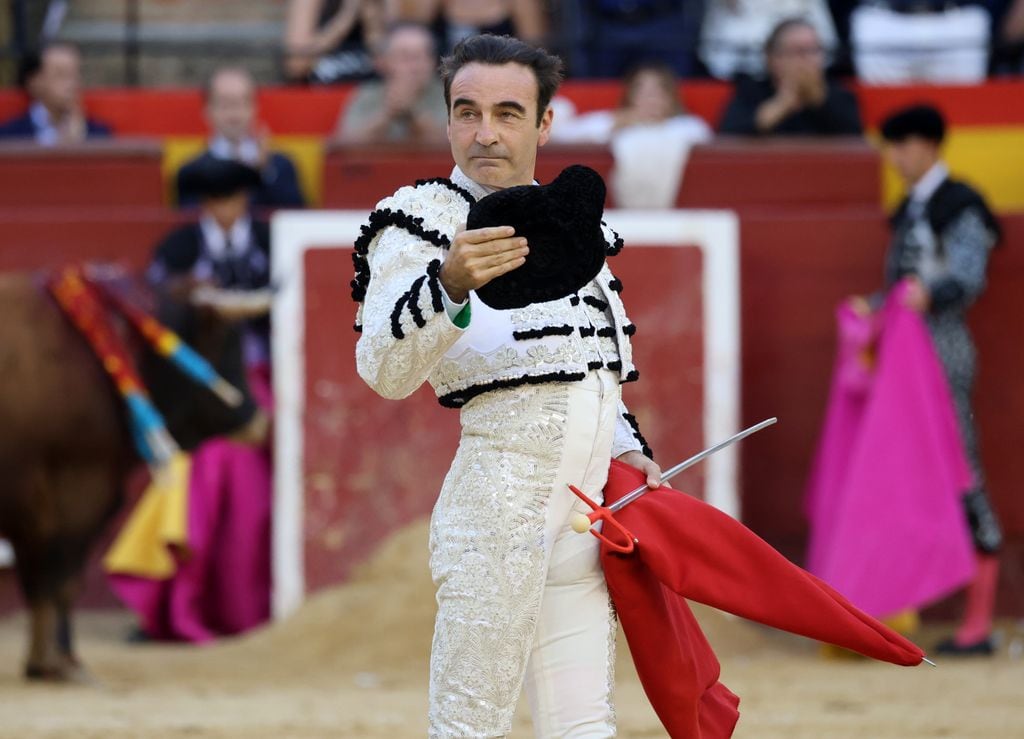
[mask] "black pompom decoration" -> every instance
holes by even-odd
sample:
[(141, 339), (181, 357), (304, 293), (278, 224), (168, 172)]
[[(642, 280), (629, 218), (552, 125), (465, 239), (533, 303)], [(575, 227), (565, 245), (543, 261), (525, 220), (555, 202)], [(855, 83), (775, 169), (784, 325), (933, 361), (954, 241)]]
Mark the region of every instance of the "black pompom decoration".
[(467, 229), (502, 226), (513, 226), (516, 235), (527, 239), (530, 250), (523, 265), (491, 281), (476, 291), (479, 298), (490, 307), (497, 309), (511, 309), (562, 298), (575, 293), (596, 276), (604, 263), (606, 247), (601, 225), (606, 189), (600, 174), (585, 166), (574, 165), (567, 168), (550, 184), (511, 187), (488, 195), (472, 205), (467, 220)]

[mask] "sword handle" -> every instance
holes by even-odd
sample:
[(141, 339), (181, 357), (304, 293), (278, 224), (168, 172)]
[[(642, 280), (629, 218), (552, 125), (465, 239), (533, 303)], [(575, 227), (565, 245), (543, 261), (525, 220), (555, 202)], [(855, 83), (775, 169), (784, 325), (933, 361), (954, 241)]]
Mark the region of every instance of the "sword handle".
[[(629, 554), (633, 552), (637, 541), (630, 531), (618, 522), (610, 510), (606, 507), (599, 505), (575, 486), (569, 485), (571, 491), (592, 509), (589, 514), (580, 514), (572, 523), (573, 529), (580, 533), (589, 529), (590, 533), (614, 551), (623, 554)], [(622, 545), (608, 538), (601, 532), (590, 528), (599, 521), (603, 522), (604, 527), (610, 526), (625, 538), (626, 544)]]

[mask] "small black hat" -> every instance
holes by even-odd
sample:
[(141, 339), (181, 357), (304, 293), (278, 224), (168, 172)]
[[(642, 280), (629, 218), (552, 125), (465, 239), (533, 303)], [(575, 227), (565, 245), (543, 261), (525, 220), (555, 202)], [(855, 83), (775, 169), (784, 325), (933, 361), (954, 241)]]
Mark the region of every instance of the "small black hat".
[(601, 221), (606, 193), (604, 182), (596, 171), (580, 165), (573, 165), (564, 170), (548, 185), (517, 186), (501, 190), (482, 198), (471, 207), (467, 220), (467, 229), (512, 225), (516, 235), (527, 239), (530, 251), (523, 265), (494, 279), (476, 291), (479, 298), (490, 307), (497, 309), (521, 308), (527, 305), (563, 298), (576, 292), (596, 276), (604, 263), (606, 247)]
[(944, 138), (946, 125), (942, 113), (934, 106), (927, 104), (919, 104), (901, 109), (889, 115), (882, 123), (881, 132), (884, 139), (891, 142), (901, 142), (913, 135), (940, 144)]
[(228, 196), (257, 186), (261, 181), (261, 175), (256, 169), (231, 159), (225, 159), (206, 154), (181, 168), (178, 178), (179, 192), (201, 198), (211, 197), (215, 198)]

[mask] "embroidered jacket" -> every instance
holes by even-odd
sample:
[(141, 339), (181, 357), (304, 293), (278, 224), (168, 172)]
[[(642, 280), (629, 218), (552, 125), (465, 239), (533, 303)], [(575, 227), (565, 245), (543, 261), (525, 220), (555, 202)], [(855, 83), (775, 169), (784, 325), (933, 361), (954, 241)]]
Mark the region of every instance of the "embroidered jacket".
[[(487, 191), (455, 168), (450, 179), (434, 179), (403, 188), (377, 204), (355, 245), (353, 295), (358, 304), (355, 329), (361, 333), (355, 353), (359, 375), (380, 395), (394, 399), (407, 397), (426, 380), (432, 385), (442, 406), (457, 408), (489, 390), (539, 383), (582, 380), (590, 370), (606, 368), (618, 374), (621, 382), (637, 380), (629, 338), (634, 332), (619, 296), (622, 286), (605, 264), (594, 280), (573, 296), (502, 312), (489, 307), (469, 292), (471, 319), (466, 329), (457, 327), (446, 312), (439, 277), (441, 264), (459, 225), (465, 223), (470, 205)], [(622, 403), (613, 446), (613, 457), (634, 449), (652, 456), (633, 418)], [(608, 226), (604, 227), (609, 256), (621, 250), (622, 241)]]

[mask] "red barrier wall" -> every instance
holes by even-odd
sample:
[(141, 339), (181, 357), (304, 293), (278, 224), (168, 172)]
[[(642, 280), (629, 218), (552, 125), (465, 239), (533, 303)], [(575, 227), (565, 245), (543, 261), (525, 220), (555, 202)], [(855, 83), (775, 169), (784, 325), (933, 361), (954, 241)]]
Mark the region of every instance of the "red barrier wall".
[[(304, 421), (305, 559), (307, 589), (314, 590), (340, 580), (389, 532), (431, 510), (458, 442), (458, 412), (441, 408), (427, 385), (402, 401), (387, 401), (374, 394), (356, 374), (353, 358), (357, 335), (351, 329), (355, 306), (338, 290), (352, 278), (350, 249), (313, 249), (306, 253), (306, 417)], [(701, 422), (703, 407), (701, 289), (701, 254), (698, 248), (645, 247), (634, 243), (613, 260), (613, 266), (623, 285), (631, 319), (641, 327), (634, 338), (635, 361), (642, 369), (642, 381), (624, 387), (624, 398), (639, 419), (648, 442), (665, 457), (681, 457), (700, 448), (704, 441)], [(700, 496), (703, 490), (703, 468), (697, 467), (679, 476), (673, 484)], [(655, 268), (660, 279), (674, 286), (667, 294), (644, 288)]]
[[(684, 185), (688, 204), (736, 208), (741, 218), (743, 421), (752, 422), (771, 414), (783, 419), (777, 429), (744, 443), (742, 473), (744, 517), (756, 530), (792, 556), (799, 557), (805, 528), (800, 510), (802, 490), (822, 418), (834, 344), (832, 312), (837, 301), (850, 293), (873, 290), (881, 278), (881, 257), (887, 237), (878, 197), (878, 179), (868, 175), (878, 161), (864, 147), (788, 142), (754, 152), (726, 142), (695, 151)], [(1024, 444), (1024, 349), (1024, 221), (1024, 214), (1004, 215), (1007, 238), (993, 259), (990, 288), (972, 315), (982, 360), (977, 409), (994, 500), (1009, 533), (1018, 543), (1024, 533), (1024, 498), (1016, 493), (1024, 476), (1019, 450)], [(176, 217), (164, 210), (80, 211), (62, 209), (62, 220), (22, 208), (0, 212), (5, 227), (0, 249), (0, 268), (28, 268), (93, 253), (141, 266), (158, 236)], [(350, 306), (346, 294), (348, 264), (316, 264), (325, 276), (317, 299), (339, 313), (323, 326), (331, 333), (322, 339), (325, 362), (351, 363)], [(627, 306), (676, 295), (666, 289), (661, 262), (634, 261), (629, 247), (615, 267), (627, 273)], [(663, 393), (667, 381), (648, 365), (656, 354), (648, 348), (638, 361), (645, 379), (635, 390)], [(645, 316), (643, 307), (635, 318), (640, 327), (638, 346), (653, 340), (662, 323)], [(627, 397), (652, 424), (653, 394), (650, 399)], [(372, 203), (390, 189), (374, 191), (364, 180), (365, 198)], [(415, 177), (448, 173), (449, 163), (435, 158), (436, 170)], [(1006, 561), (1021, 563), (1020, 550), (1011, 548)], [(398, 517), (411, 512), (409, 501), (398, 506)], [(684, 446), (672, 431), (669, 450)], [(1010, 605), (1024, 614), (1024, 600)], [(837, 205), (839, 201), (861, 204), (851, 207)], [(323, 411), (327, 424), (335, 411)], [(327, 469), (325, 480), (340, 473)], [(1018, 90), (1012, 85), (994, 89)]]

